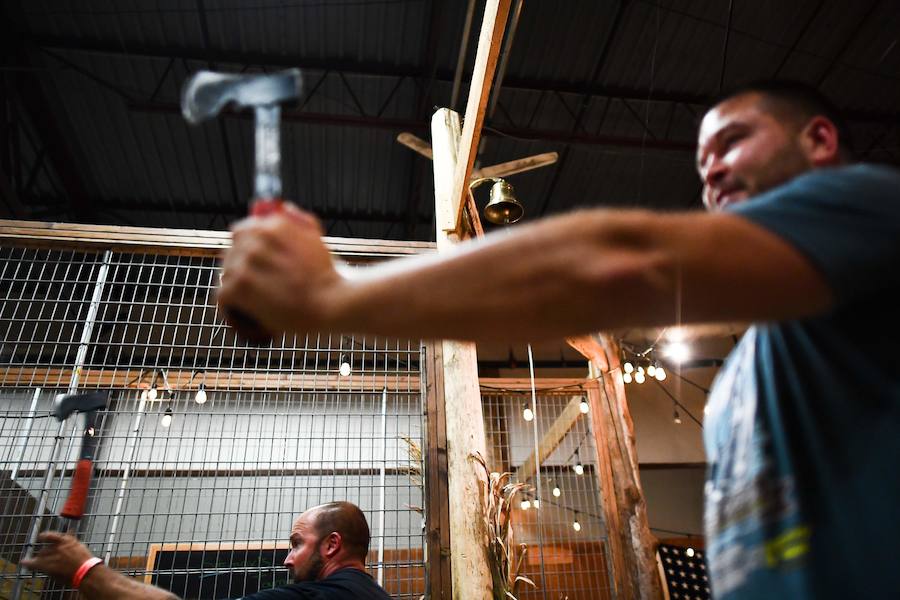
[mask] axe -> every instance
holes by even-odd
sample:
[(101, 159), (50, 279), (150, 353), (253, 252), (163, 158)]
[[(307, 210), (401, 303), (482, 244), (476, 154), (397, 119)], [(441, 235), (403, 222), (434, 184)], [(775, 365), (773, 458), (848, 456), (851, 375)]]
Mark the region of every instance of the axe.
[(79, 458), (71, 484), (69, 495), (60, 513), (63, 518), (78, 521), (83, 516), (93, 470), (93, 463), (98, 445), (97, 431), (99, 420), (97, 411), (107, 406), (108, 394), (101, 392), (93, 392), (80, 394), (60, 394), (55, 397), (53, 414), (60, 421), (64, 421), (74, 412), (84, 413), (85, 419)]

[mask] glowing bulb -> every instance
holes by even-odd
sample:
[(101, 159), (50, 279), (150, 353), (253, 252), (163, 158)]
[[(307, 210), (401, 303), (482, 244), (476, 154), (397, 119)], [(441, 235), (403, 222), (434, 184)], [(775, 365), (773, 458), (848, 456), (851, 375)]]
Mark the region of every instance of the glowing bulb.
[(195, 402), (201, 405), (207, 402), (207, 393), (205, 390), (205, 384), (201, 383), (197, 392), (195, 396)]
[(350, 376), (351, 371), (351, 367), (348, 362), (344, 361), (345, 362), (341, 362), (339, 369), (339, 374), (344, 377)]
[(635, 370), (633, 364), (629, 361), (630, 362), (625, 362), (623, 368), (625, 373), (631, 373)]
[(671, 327), (666, 330), (666, 338), (671, 342), (683, 342), (686, 336), (684, 329), (679, 327)]
[(656, 366), (651, 364), (647, 369), (646, 373), (651, 377), (655, 377), (656, 371)]
[(675, 424), (679, 424), (679, 426), (682, 422), (680, 415), (677, 410), (678, 409), (675, 409), (673, 415), (673, 420)]
[(662, 366), (656, 368), (656, 371), (655, 376), (658, 381), (663, 381), (665, 380), (667, 376), (666, 372)]
[(530, 407), (526, 406), (523, 411), (523, 419), (528, 422), (532, 421), (534, 418), (534, 413)]
[(588, 402), (584, 399), (582, 399), (579, 406), (579, 409), (582, 414), (587, 414), (589, 411), (589, 406)]
[(573, 521), (573, 527), (574, 531), (578, 532), (581, 531), (581, 525), (577, 519)]
[(628, 384), (632, 382), (633, 378), (631, 374), (629, 373), (624, 373), (623, 375), (623, 379), (624, 383)]
[(522, 510), (528, 510), (531, 506), (531, 505), (530, 501), (526, 499), (526, 500), (521, 501), (520, 506)]
[(575, 464), (573, 468), (574, 472), (578, 475), (583, 475), (584, 471), (584, 469), (583, 465), (579, 462)]
[(173, 412), (170, 406), (165, 411), (163, 416), (161, 420), (161, 426), (167, 428), (171, 425), (173, 418)]
[(557, 486), (555, 486), (552, 491), (553, 496), (558, 498), (559, 497), (561, 496), (561, 491), (559, 487)]
[(685, 552), (688, 557), (694, 557), (695, 553), (694, 549), (690, 547), (688, 547)]
[(146, 401), (148, 398), (149, 397), (148, 390), (147, 391), (146, 389), (141, 392), (141, 396), (140, 397), (142, 401)]
[(667, 345), (664, 351), (664, 354), (677, 364), (681, 364), (690, 358), (690, 348), (682, 341), (673, 341)]
[(534, 499), (533, 502), (533, 506), (535, 509), (539, 509), (540, 507), (539, 501), (538, 499)]
[(155, 385), (150, 388), (150, 389), (147, 394), (148, 399), (150, 400), (154, 400), (156, 399), (158, 395), (157, 390)]
[(641, 384), (645, 382), (645, 375), (643, 371), (639, 369), (639, 371), (635, 373), (634, 379), (636, 383)]
[(704, 415), (708, 415), (709, 413), (709, 405), (707, 404), (705, 404), (703, 409)]

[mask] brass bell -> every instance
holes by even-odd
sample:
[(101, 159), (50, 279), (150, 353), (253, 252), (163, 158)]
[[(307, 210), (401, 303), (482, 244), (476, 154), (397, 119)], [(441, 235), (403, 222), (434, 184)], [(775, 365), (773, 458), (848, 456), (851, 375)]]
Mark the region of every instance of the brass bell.
[(484, 216), (489, 222), (500, 225), (505, 225), (517, 222), (521, 219), (524, 213), (524, 208), (515, 197), (513, 187), (502, 179), (498, 179), (493, 185), (490, 192), (490, 200), (484, 209)]

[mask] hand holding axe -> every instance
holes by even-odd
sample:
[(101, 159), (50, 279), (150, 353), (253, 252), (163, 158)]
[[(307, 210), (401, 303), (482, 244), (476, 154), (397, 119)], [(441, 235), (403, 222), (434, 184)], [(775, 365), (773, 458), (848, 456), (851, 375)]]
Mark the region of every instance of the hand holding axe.
[[(250, 210), (251, 215), (264, 216), (281, 210), (282, 183), (280, 173), (280, 103), (299, 98), (302, 84), (301, 72), (297, 69), (290, 69), (278, 73), (258, 75), (225, 74), (208, 71), (197, 72), (185, 84), (182, 94), (182, 113), (188, 122), (195, 124), (216, 116), (230, 103), (240, 107), (253, 107), (255, 116), (255, 161), (254, 194)], [(251, 317), (231, 307), (225, 311), (226, 320), (241, 334), (251, 342), (264, 343), (271, 339), (270, 334), (262, 329)]]

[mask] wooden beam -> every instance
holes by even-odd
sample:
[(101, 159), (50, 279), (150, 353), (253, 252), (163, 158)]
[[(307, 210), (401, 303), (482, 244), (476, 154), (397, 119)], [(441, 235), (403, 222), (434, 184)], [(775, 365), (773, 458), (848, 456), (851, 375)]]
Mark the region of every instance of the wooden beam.
[(577, 421), (580, 415), (580, 403), (584, 397), (579, 395), (572, 398), (538, 443), (537, 456), (533, 451), (515, 474), (515, 480), (524, 483), (536, 475), (538, 465), (542, 463), (559, 445)]
[[(487, 552), (488, 535), (483, 514), (482, 502), (484, 481), (469, 459), (470, 454), (477, 451), (486, 457), (486, 443), (477, 370), (475, 343), (444, 340), (440, 342), (442, 361), (439, 367), (444, 389), (444, 411), (447, 441), (448, 495), (450, 535), (450, 562), (453, 600), (491, 598), (492, 581)], [(460, 127), (458, 114), (448, 109), (439, 109), (432, 118), (432, 144), (434, 156), (436, 235), (438, 252), (450, 252), (459, 238), (456, 232), (456, 211), (454, 191), (461, 189), (457, 177), (457, 150), (459, 146)]]
[[(85, 249), (90, 250), (112, 249), (127, 252), (169, 253), (216, 256), (231, 245), (231, 232), (185, 229), (176, 229), (42, 222), (14, 220), (0, 220), (0, 245), (19, 245), (36, 247)], [(431, 252), (435, 251), (435, 244), (427, 242), (376, 240), (333, 237), (322, 238), (330, 251), (341, 256), (367, 258), (391, 257)]]
[[(208, 391), (273, 391), (343, 393), (377, 393), (385, 387), (389, 393), (420, 394), (420, 380), (418, 375), (392, 375), (372, 373), (353, 373), (345, 377), (336, 373), (307, 372), (309, 373), (258, 371), (250, 372), (205, 370), (203, 375), (192, 378), (194, 371), (164, 369), (170, 388), (174, 391), (196, 391), (202, 382)], [(83, 369), (79, 378), (79, 387), (101, 389), (144, 389), (149, 387), (153, 370), (129, 369)], [(72, 370), (68, 368), (10, 367), (0, 370), (0, 386), (17, 387), (67, 387), (72, 376)], [(162, 391), (162, 378), (157, 378), (157, 383)], [(158, 402), (169, 401), (160, 395)]]
[(451, 197), (455, 214), (454, 230), (459, 231), (462, 225), (463, 215), (467, 194), (466, 190), (477, 154), (486, 107), (495, 73), (497, 62), (510, 8), (511, 0), (487, 0), (479, 40), (458, 150)]
[(612, 338), (603, 334), (568, 339), (569, 344), (590, 359), (594, 370), (599, 374), (596, 384), (588, 388), (588, 398), (595, 442), (597, 470), (613, 565), (614, 582), (618, 591), (617, 596), (642, 600), (657, 600), (664, 597), (655, 558), (655, 539), (650, 532), (647, 516), (647, 510), (638, 472), (638, 463), (633, 424), (627, 404), (621, 372), (619, 344)]

